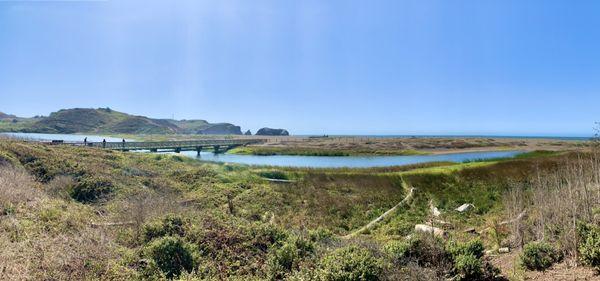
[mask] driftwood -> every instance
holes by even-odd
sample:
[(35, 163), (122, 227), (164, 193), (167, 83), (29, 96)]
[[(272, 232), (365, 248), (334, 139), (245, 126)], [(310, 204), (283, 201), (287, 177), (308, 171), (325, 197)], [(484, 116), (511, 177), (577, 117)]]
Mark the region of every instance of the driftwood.
[[(523, 210), (518, 216), (512, 219), (500, 222), (499, 224), (498, 222), (498, 226), (501, 226), (514, 223), (520, 221), (526, 214), (526, 210)], [(492, 228), (490, 227), (485, 227), (487, 228), (483, 229), (477, 233), (482, 233), (487, 231)]]
[(415, 191), (415, 188), (411, 188), (409, 192), (405, 198), (400, 202), (392, 208), (387, 211), (383, 214), (370, 222), (366, 225), (360, 229), (345, 236), (342, 238), (350, 238), (359, 234), (369, 229), (377, 223), (385, 218), (391, 214), (397, 209), (402, 206), (409, 203), (412, 198)]
[(293, 180), (289, 180), (279, 179), (263, 178), (266, 180), (270, 182), (285, 183), (293, 183), (297, 181)]
[(441, 238), (445, 238), (447, 234), (444, 230), (430, 225), (424, 224), (418, 224), (416, 225), (415, 226), (415, 232), (419, 232), (428, 234), (432, 234), (437, 237)]
[(526, 210), (525, 210), (521, 212), (517, 217), (510, 220), (504, 221), (499, 223), (499, 225), (504, 225), (513, 223), (518, 221), (522, 219), (526, 213)]
[(103, 223), (90, 223), (91, 227), (95, 227), (93, 228), (99, 227), (103, 227), (122, 226), (128, 226), (133, 225), (136, 223), (132, 221), (128, 221), (130, 222), (121, 222)]

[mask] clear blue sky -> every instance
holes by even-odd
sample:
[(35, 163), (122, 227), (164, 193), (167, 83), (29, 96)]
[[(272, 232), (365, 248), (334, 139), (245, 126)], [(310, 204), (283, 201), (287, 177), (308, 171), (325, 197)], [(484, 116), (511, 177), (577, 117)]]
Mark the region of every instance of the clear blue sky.
[(263, 126), (288, 128), (292, 133), (365, 134), (455, 134), (592, 135), (594, 123), (600, 119), (600, 1), (505, 0), (411, 1), (288, 0), (140, 1), (117, 0), (99, 1), (4, 1), (0, 2), (0, 111), (25, 116), (49, 113), (62, 108), (81, 107), (110, 107), (116, 110), (154, 117), (196, 118), (234, 123), (253, 130)]

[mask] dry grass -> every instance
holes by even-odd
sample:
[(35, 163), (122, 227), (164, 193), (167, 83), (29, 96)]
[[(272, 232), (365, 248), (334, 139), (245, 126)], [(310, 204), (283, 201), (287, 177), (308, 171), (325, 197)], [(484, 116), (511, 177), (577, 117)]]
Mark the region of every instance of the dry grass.
[[(92, 229), (87, 222), (93, 215), (87, 207), (67, 201), (53, 199), (42, 190), (43, 186), (35, 181), (31, 176), (21, 169), (6, 165), (0, 167), (0, 202), (4, 210), (0, 218), (0, 276), (1, 280), (61, 280), (88, 279), (94, 276), (101, 276), (111, 270), (108, 261), (114, 257), (104, 233), (100, 230)], [(49, 184), (57, 190), (60, 180)]]
[(577, 238), (576, 229), (578, 221), (594, 222), (594, 208), (600, 207), (600, 154), (580, 154), (565, 161), (555, 170), (551, 172), (538, 172), (529, 182), (517, 184), (507, 193), (504, 201), (508, 217), (515, 217), (524, 210), (528, 213), (528, 219), (524, 221), (517, 221), (511, 226), (512, 242), (514, 246), (521, 246), (525, 243), (532, 241), (546, 241), (558, 244), (566, 255), (572, 257), (577, 257)]
[(14, 205), (33, 201), (43, 196), (43, 193), (39, 190), (39, 186), (27, 172), (21, 169), (15, 168), (9, 165), (0, 165), (0, 204), (6, 208), (9, 205)]

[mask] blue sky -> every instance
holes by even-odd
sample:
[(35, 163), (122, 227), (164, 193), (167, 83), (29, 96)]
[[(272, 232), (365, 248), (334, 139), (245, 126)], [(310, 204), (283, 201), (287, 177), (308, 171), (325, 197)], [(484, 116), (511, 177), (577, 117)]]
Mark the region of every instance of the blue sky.
[(0, 111), (25, 116), (49, 113), (62, 108), (81, 107), (110, 107), (116, 110), (153, 117), (198, 118), (235, 123), (253, 131), (263, 126), (288, 128), (292, 133), (365, 134), (461, 134), (592, 135), (595, 121), (600, 121), (600, 1), (509, 0), (411, 1), (288, 0), (142, 1), (116, 0), (98, 1), (0, 1)]

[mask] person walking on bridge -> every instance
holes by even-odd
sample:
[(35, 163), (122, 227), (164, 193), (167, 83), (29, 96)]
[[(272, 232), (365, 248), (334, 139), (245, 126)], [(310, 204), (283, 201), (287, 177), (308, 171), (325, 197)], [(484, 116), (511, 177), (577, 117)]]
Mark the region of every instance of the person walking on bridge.
[(106, 139), (103, 139), (103, 148), (106, 148)]
[(87, 137), (85, 137), (84, 140), (84, 146), (87, 146)]
[(125, 148), (125, 142), (126, 142), (124, 138), (122, 140), (122, 147)]

